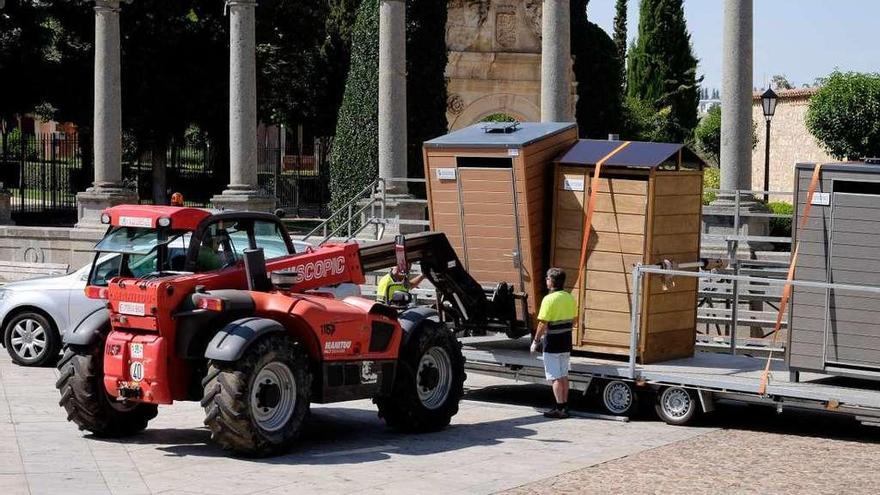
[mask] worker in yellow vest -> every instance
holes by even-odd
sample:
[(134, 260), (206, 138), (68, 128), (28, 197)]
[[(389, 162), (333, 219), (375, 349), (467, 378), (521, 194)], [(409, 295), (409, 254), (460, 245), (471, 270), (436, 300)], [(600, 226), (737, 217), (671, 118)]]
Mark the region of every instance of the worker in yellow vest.
[(546, 278), (546, 285), (550, 293), (543, 298), (538, 315), (538, 327), (530, 349), (532, 353), (537, 352), (538, 347), (543, 340), (543, 359), (546, 379), (551, 383), (557, 406), (545, 412), (544, 417), (563, 419), (569, 417), (568, 404), (569, 387), (570, 353), (572, 349), (572, 331), (577, 312), (575, 299), (569, 292), (564, 290), (566, 276), (564, 271), (558, 268), (549, 268)]
[(377, 288), (377, 302), (387, 303), (391, 302), (393, 294), (399, 292), (409, 292), (410, 289), (418, 287), (424, 279), (424, 275), (419, 275), (407, 280), (404, 274), (395, 266), (391, 271), (379, 280)]

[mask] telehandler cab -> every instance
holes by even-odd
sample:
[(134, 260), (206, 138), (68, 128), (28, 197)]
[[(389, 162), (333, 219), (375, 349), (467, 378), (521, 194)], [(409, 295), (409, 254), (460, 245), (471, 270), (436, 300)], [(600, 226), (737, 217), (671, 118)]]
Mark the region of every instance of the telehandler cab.
[[(158, 405), (180, 400), (201, 401), (214, 442), (240, 455), (269, 456), (287, 449), (302, 431), (311, 404), (372, 398), (388, 425), (407, 431), (433, 431), (445, 427), (457, 412), (465, 378), (464, 359), (453, 332), (440, 319), (466, 323), (472, 328), (505, 328), (516, 334), (524, 327), (516, 320), (514, 293), (503, 283), (489, 294), (466, 273), (443, 233), (427, 233), (362, 247), (355, 243), (331, 244), (291, 256), (290, 238), (279, 219), (269, 214), (246, 212), (211, 212), (194, 208), (124, 205), (107, 209), (101, 219), (110, 228), (95, 250), (122, 253), (118, 273), (92, 273), (86, 291), (92, 297), (107, 299), (107, 311), (96, 313), (67, 334), (57, 387), (70, 421), (98, 436), (121, 437), (143, 430), (156, 414)], [(397, 309), (359, 297), (336, 299), (319, 288), (345, 282), (364, 284), (364, 273), (396, 265), (403, 268), (416, 261), (443, 298), (442, 316), (432, 308)], [(171, 240), (185, 239), (186, 251), (168, 249)]]

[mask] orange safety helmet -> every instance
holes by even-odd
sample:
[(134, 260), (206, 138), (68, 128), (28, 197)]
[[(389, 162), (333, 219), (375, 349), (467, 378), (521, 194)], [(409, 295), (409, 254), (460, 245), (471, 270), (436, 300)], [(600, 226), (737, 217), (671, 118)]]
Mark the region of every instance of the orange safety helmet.
[(175, 206), (180, 207), (184, 206), (184, 199), (182, 194), (178, 192), (176, 192), (172, 194), (171, 199), (171, 206)]

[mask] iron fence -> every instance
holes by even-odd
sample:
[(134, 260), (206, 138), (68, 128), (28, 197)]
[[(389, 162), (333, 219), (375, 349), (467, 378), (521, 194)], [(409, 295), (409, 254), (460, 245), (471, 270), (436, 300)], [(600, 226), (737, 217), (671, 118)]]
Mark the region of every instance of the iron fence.
[(299, 217), (319, 218), (328, 215), (327, 207), (330, 199), (329, 186), (329, 141), (325, 139), (316, 139), (313, 154), (307, 154), (285, 149), (283, 153), (280, 146), (266, 146), (259, 149), (257, 162), (258, 186), (276, 198), (277, 206), (282, 209), (289, 215)]
[(13, 219), (19, 224), (63, 224), (76, 222), (76, 194), (88, 185), (87, 173), (83, 169), (82, 157), (77, 136), (59, 133), (27, 134), (12, 132), (3, 137), (0, 158), (0, 181), (5, 189), (12, 194), (11, 205)]

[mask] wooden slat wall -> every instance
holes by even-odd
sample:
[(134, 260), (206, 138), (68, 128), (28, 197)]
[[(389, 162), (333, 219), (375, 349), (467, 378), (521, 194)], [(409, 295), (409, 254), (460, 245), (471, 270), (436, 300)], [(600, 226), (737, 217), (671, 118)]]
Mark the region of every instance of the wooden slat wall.
[[(677, 262), (691, 262), (699, 259), (702, 203), (702, 171), (673, 171), (655, 170), (652, 184), (650, 213), (647, 262), (653, 264), (661, 262), (665, 259)], [(696, 330), (697, 282), (695, 278), (677, 278), (665, 286), (661, 277), (649, 275), (646, 282), (647, 287), (643, 299), (640, 351), (642, 362), (649, 363), (693, 355)]]
[[(584, 298), (580, 306), (583, 313), (582, 328), (576, 329), (574, 338), (576, 349), (604, 353), (627, 354), (629, 345), (630, 302), (632, 290), (629, 273), (633, 265), (642, 261), (644, 255), (648, 182), (644, 176), (629, 178), (600, 178), (584, 276)], [(551, 264), (565, 270), (568, 275), (567, 288), (577, 295), (580, 287), (575, 286), (582, 242), (583, 225), (591, 178), (582, 167), (558, 166), (556, 175), (553, 243)], [(564, 179), (575, 179), (584, 181), (584, 191), (564, 190)]]

